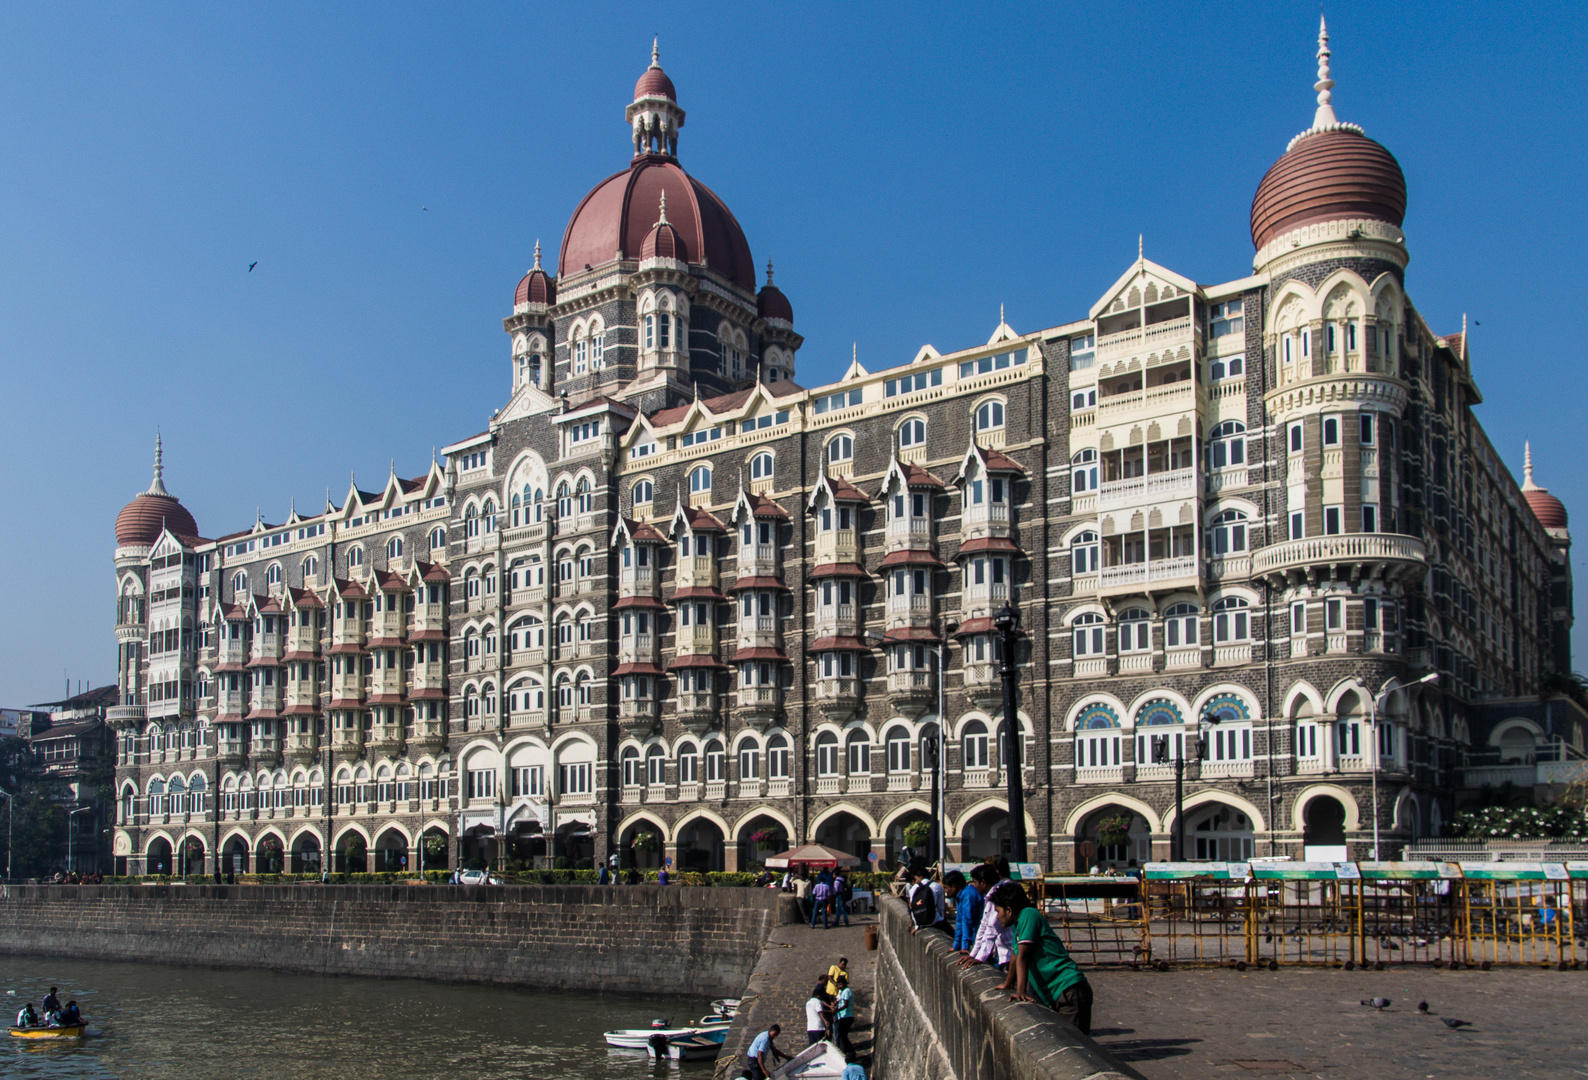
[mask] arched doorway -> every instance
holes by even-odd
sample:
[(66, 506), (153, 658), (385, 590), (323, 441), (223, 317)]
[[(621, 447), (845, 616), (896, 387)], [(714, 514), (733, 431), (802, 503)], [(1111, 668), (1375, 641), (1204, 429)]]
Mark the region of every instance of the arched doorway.
[(923, 860), (930, 864), (935, 861), (935, 855), (930, 840), (912, 845), (905, 835), (905, 831), (911, 824), (919, 822), (930, 824), (930, 816), (923, 811), (915, 810), (901, 815), (889, 824), (886, 833), (886, 858), (891, 862), (902, 862), (907, 851), (912, 860)]
[(495, 865), (497, 846), (494, 827), (482, 824), (471, 827), (463, 833), (461, 857), (462, 867), (466, 869), (489, 869)]
[(389, 828), (377, 837), (374, 853), (374, 871), (380, 873), (404, 873), (408, 867), (408, 845), (406, 837), (395, 828)]
[(1085, 872), (1092, 866), (1122, 868), (1151, 861), (1151, 834), (1148, 824), (1142, 816), (1129, 808), (1117, 805), (1110, 805), (1098, 809), (1085, 819), (1076, 835), (1076, 872)]
[(577, 869), (589, 869), (593, 867), (594, 845), (590, 824), (582, 821), (569, 821), (559, 826), (554, 835), (554, 857), (567, 859), (569, 867)]
[(145, 862), (145, 872), (149, 874), (170, 874), (173, 866), (172, 852), (170, 842), (162, 837), (151, 842), (147, 850)]
[(450, 841), (449, 833), (439, 828), (433, 827), (423, 833), (420, 848), (423, 870), (444, 870), (448, 868)]
[(963, 824), (961, 831), (961, 852), (963, 861), (979, 861), (994, 856), (1008, 856), (1010, 849), (1007, 810), (991, 806)]
[(313, 833), (305, 832), (294, 840), (290, 860), (291, 872), (297, 874), (318, 874), (321, 869), (321, 849), (319, 839)]
[(355, 831), (349, 831), (342, 836), (338, 843), (335, 854), (335, 868), (338, 873), (364, 873), (367, 869), (367, 844), (363, 836)]
[(508, 870), (533, 868), (535, 859), (546, 855), (547, 842), (540, 822), (532, 818), (516, 820), (510, 824), (510, 831), (507, 838), (508, 852)]
[(767, 815), (757, 815), (740, 827), (737, 838), (738, 870), (742, 872), (763, 866), (766, 859), (788, 849), (790, 845), (787, 831), (781, 823)]
[(1255, 850), (1252, 823), (1243, 812), (1220, 803), (1215, 803), (1197, 807), (1187, 812), (1187, 834), (1185, 857), (1189, 859), (1212, 861), (1243, 861), (1252, 859)]
[(869, 827), (855, 815), (847, 812), (840, 812), (825, 819), (818, 828), (815, 839), (817, 844), (857, 856), (862, 859), (868, 858), (872, 848), (872, 839)]
[(700, 872), (722, 871), (724, 865), (724, 836), (722, 830), (714, 823), (706, 819), (697, 818), (685, 826), (678, 835), (677, 848), (677, 869)]
[(188, 836), (183, 843), (182, 852), (183, 876), (202, 876), (205, 871), (205, 857), (206, 849), (203, 841), (197, 836)]
[(256, 872), (263, 874), (281, 874), (285, 864), (285, 855), (284, 846), (280, 838), (268, 833), (257, 842), (255, 853)]
[(248, 873), (249, 864), (249, 847), (246, 838), (239, 835), (235, 835), (224, 843), (222, 851), (222, 873), (237, 874)]
[(664, 829), (652, 820), (642, 818), (630, 824), (620, 836), (620, 866), (625, 869), (633, 867), (643, 870), (658, 869), (661, 865)]
[[(1339, 800), (1331, 796), (1318, 795), (1307, 802), (1303, 812), (1303, 843), (1305, 848), (1325, 847), (1343, 849), (1347, 843), (1345, 826), (1346, 810)], [(1325, 854), (1338, 855), (1339, 851)]]

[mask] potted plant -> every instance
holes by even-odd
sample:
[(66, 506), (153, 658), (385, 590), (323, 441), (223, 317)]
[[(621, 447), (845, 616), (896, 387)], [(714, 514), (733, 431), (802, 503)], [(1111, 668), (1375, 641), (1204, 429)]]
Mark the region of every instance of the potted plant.
[(905, 843), (913, 849), (921, 849), (926, 847), (931, 839), (932, 827), (930, 822), (923, 820), (915, 820), (907, 824), (903, 830), (903, 836)]
[(767, 851), (774, 850), (780, 843), (779, 833), (774, 828), (763, 828), (751, 834), (750, 838), (758, 850)]
[(1128, 839), (1133, 816), (1127, 813), (1122, 813), (1100, 819), (1097, 824), (1097, 843), (1101, 846), (1111, 846), (1125, 843)]
[(656, 848), (656, 834), (649, 831), (644, 831), (634, 834), (632, 847), (635, 852), (653, 852)]

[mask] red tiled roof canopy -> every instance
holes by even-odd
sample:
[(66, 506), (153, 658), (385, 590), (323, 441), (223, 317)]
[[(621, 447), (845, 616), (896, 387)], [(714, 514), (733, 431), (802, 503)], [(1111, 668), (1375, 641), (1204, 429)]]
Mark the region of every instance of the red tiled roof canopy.
[(809, 652), (817, 652), (839, 650), (866, 650), (867, 646), (860, 638), (843, 636), (832, 636), (816, 639), (809, 647)]
[(734, 662), (757, 660), (788, 660), (786, 654), (780, 649), (765, 647), (755, 647), (757, 648), (741, 649), (737, 650), (733, 658)]
[(963, 555), (984, 552), (998, 552), (1019, 554), (1021, 550), (1011, 539), (1002, 537), (984, 537), (970, 540), (961, 545), (958, 554)]
[(689, 654), (676, 657), (668, 664), (668, 669), (697, 668), (722, 668), (726, 666), (713, 655), (705, 654)]
[(659, 599), (653, 596), (644, 595), (640, 596), (622, 596), (613, 604), (613, 610), (620, 610), (638, 608), (646, 608), (663, 609), (666, 605)]
[(748, 577), (736, 579), (733, 584), (729, 587), (729, 591), (736, 592), (751, 589), (769, 589), (785, 591), (790, 591), (787, 585), (775, 577), (763, 576)]
[(707, 599), (724, 602), (728, 599), (726, 595), (713, 588), (705, 586), (694, 586), (676, 590), (671, 598), (672, 601), (695, 599)]
[(940, 567), (944, 565), (940, 559), (930, 551), (913, 549), (893, 552), (886, 556), (880, 564), (880, 568), (886, 568), (899, 565), (928, 565)]
[(775, 518), (787, 520), (789, 516), (787, 512), (771, 498), (763, 494), (753, 493), (748, 496), (753, 516), (758, 517)]
[(821, 564), (810, 572), (809, 576), (812, 580), (827, 577), (870, 577), (869, 573), (860, 564), (851, 562)]
[(659, 676), (665, 673), (658, 666), (648, 663), (624, 663), (616, 667), (613, 671), (613, 676), (618, 676), (634, 674), (654, 675)]
[(688, 506), (684, 508), (685, 519), (690, 528), (695, 531), (713, 531), (724, 532), (728, 531), (727, 527), (723, 522), (707, 511), (693, 506)]
[(897, 627), (884, 632), (884, 641), (889, 642), (937, 643), (940, 639), (934, 631), (928, 628), (906, 627)]

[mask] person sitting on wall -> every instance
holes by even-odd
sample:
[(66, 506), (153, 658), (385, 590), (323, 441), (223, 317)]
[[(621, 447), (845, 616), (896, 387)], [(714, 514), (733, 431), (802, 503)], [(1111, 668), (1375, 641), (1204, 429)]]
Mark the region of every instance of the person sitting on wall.
[[(1000, 922), (996, 907), (988, 901), (983, 906), (983, 913), (969, 952), (960, 963), (960, 967), (969, 967), (977, 963), (991, 962), (1001, 970), (1007, 966), (1013, 950), (1012, 928)], [(971, 887), (988, 899), (1002, 885), (1009, 883), (1007, 876), (1001, 877), (999, 868), (989, 863), (973, 867), (971, 875)], [(1002, 869), (1007, 872), (1007, 862)]]
[(17, 1014), (15, 1026), (19, 1028), (28, 1028), (38, 1025), (38, 1015), (32, 1002), (28, 1002)]
[(1017, 948), (1005, 980), (998, 989), (1011, 990), (1010, 1001), (1035, 1001), (1052, 1008), (1084, 1034), (1089, 1035), (1093, 997), (1091, 986), (1051, 927), (1045, 915), (1033, 905), (1025, 891), (1017, 884), (1010, 882), (999, 887), (990, 898), (1004, 924), (1013, 926)]

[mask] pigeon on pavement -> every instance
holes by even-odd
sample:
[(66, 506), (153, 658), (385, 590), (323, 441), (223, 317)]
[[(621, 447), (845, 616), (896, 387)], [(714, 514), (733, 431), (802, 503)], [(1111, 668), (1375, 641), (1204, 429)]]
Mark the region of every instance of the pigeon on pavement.
[(1455, 1030), (1467, 1026), (1472, 1026), (1470, 1022), (1449, 1017), (1441, 1017), (1442, 1022), (1450, 1029)]
[(1428, 1014), (1429, 1010), (1428, 1002), (1424, 1001), (1419, 1001), (1416, 1007), (1417, 1011), (1422, 1014)]
[(1372, 1007), (1376, 1010), (1381, 1011), (1391, 1004), (1391, 1000), (1383, 997), (1373, 997), (1375, 998), (1361, 1000), (1360, 1005), (1365, 1006)]

